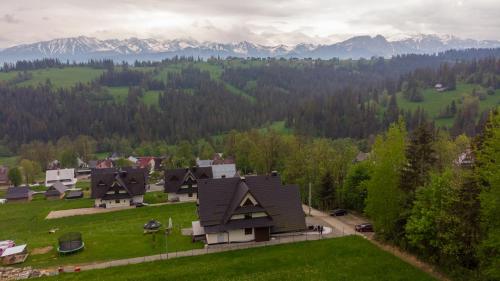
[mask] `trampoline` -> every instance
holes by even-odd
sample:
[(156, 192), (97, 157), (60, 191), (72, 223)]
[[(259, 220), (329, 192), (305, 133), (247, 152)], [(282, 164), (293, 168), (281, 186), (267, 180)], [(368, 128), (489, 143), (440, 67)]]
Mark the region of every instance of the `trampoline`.
[(67, 233), (58, 238), (58, 242), (59, 244), (57, 249), (60, 254), (69, 254), (77, 252), (84, 248), (84, 242), (83, 242), (81, 233), (75, 232), (70, 232), (72, 233)]
[(149, 222), (144, 225), (144, 232), (147, 233), (151, 233), (159, 231), (160, 227), (161, 227), (161, 223), (155, 220), (150, 220)]

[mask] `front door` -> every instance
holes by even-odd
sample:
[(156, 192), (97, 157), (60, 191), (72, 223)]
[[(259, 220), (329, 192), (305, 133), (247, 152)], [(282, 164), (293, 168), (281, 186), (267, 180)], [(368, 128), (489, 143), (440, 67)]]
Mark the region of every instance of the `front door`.
[(269, 241), (270, 239), (270, 231), (269, 227), (262, 227), (260, 228), (255, 228), (255, 241), (258, 242), (265, 241)]

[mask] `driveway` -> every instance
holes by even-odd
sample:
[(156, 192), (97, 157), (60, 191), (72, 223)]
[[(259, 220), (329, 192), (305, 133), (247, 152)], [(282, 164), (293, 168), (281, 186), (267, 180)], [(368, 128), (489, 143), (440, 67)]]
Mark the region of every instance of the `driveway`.
[[(350, 213), (344, 216), (330, 216), (329, 214), (313, 208), (311, 208), (311, 216), (317, 219), (319, 219), (331, 226), (339, 233), (343, 235), (350, 235), (355, 234), (364, 236), (368, 238), (372, 238), (373, 233), (360, 233), (355, 231), (355, 225), (363, 223), (368, 223), (368, 220), (360, 216)], [(303, 209), (306, 214), (308, 214), (309, 208), (307, 205), (303, 204)]]

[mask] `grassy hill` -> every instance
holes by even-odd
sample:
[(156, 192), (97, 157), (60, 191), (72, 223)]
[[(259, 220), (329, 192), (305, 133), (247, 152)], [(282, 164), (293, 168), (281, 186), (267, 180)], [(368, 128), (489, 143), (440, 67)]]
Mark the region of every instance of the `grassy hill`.
[[(423, 92), (424, 100), (421, 102), (411, 102), (404, 98), (402, 93), (397, 93), (397, 100), (399, 108), (413, 111), (420, 107), (426, 111), (430, 117), (435, 118), (437, 126), (451, 126), (453, 123), (453, 118), (438, 118), (440, 111), (445, 109), (454, 100), (458, 108), (460, 108), (462, 99), (467, 96), (471, 96), (473, 90), (485, 92), (487, 91), (479, 85), (472, 84), (458, 83), (456, 90), (451, 91), (439, 92), (432, 88), (425, 89)], [(482, 111), (500, 105), (500, 90), (497, 90), (494, 95), (486, 95), (486, 99), (480, 101), (480, 110)]]
[(157, 280), (278, 280), (301, 281), (306, 280), (379, 281), (404, 280), (423, 281), (435, 279), (386, 252), (382, 251), (367, 241), (357, 236), (351, 236), (342, 238), (313, 241), (267, 247), (242, 250), (162, 261), (106, 269), (64, 274), (51, 278), (39, 279), (43, 280), (137, 280), (150, 281)]
[[(68, 88), (79, 82), (83, 83), (87, 83), (95, 79), (105, 71), (101, 69), (95, 69), (88, 67), (67, 67), (63, 68), (52, 68), (29, 71), (32, 75), (32, 79), (15, 84), (19, 86), (35, 86), (41, 83), (45, 83), (49, 79), (54, 86), (58, 88)], [(0, 81), (5, 81), (13, 79), (18, 75), (18, 72), (0, 73)]]

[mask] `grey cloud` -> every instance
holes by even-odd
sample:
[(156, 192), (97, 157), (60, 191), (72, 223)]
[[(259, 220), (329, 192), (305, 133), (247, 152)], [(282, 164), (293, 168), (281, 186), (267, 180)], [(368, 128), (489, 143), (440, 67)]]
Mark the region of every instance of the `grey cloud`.
[(22, 22), (19, 20), (11, 14), (6, 14), (1, 17), (0, 16), (0, 21), (3, 22), (10, 24), (16, 24)]

